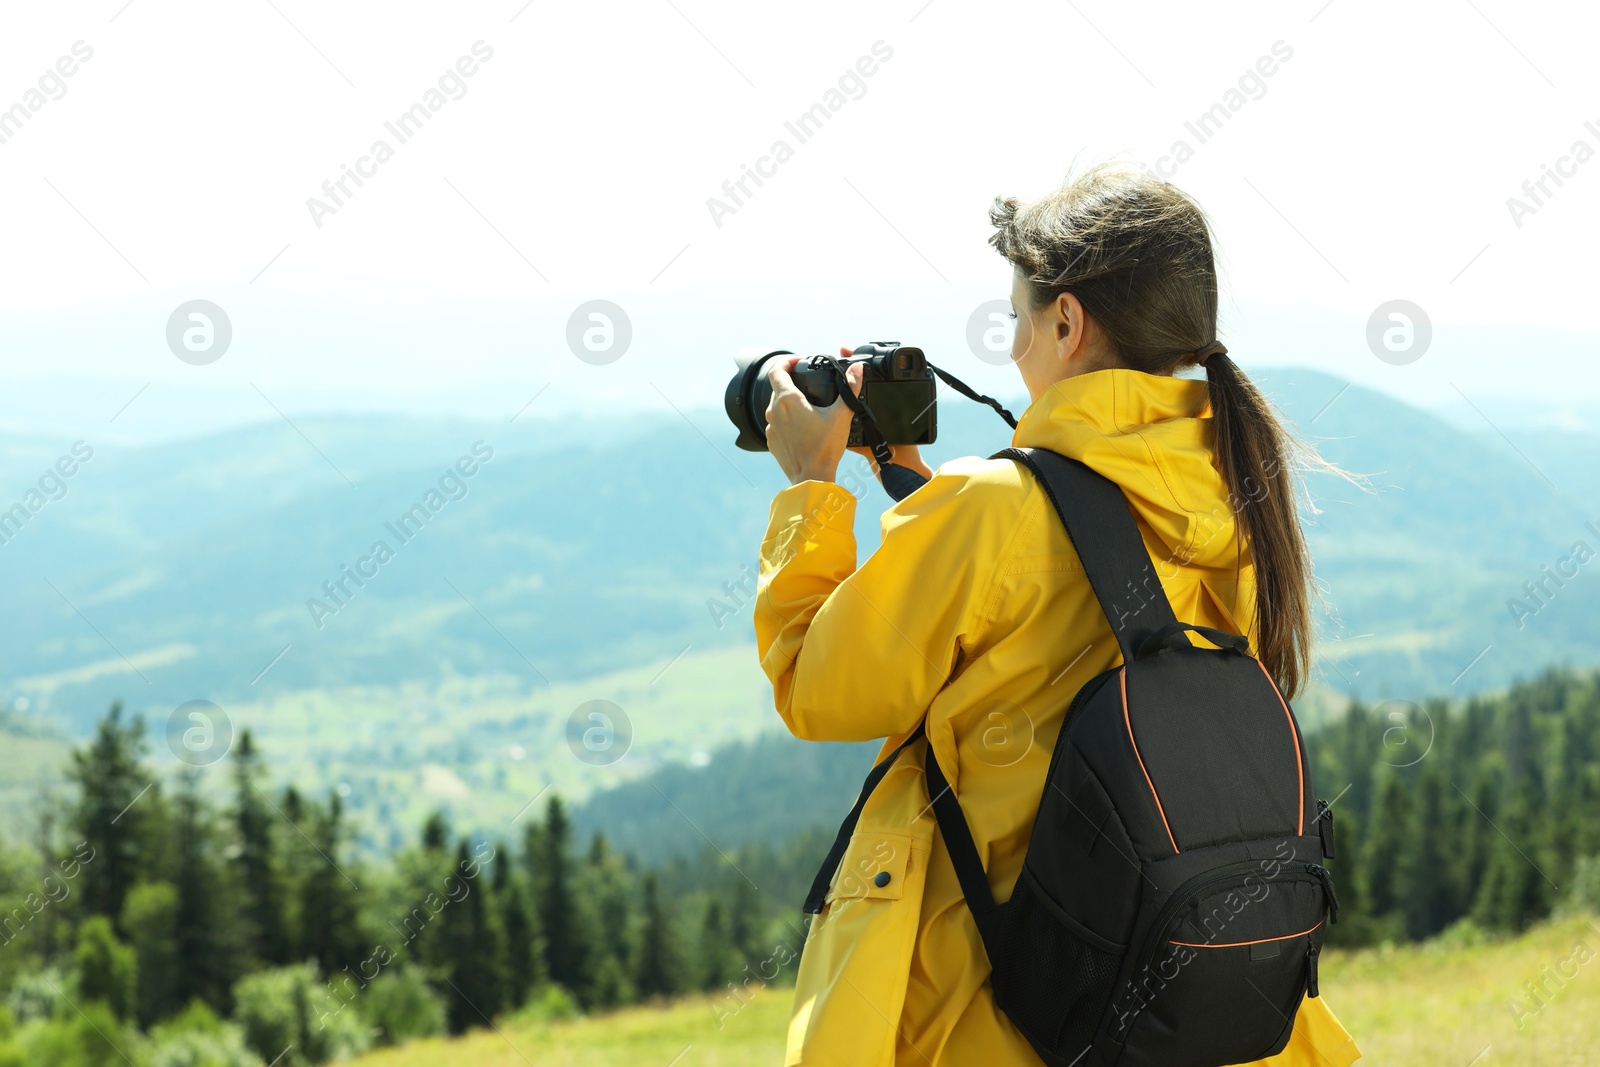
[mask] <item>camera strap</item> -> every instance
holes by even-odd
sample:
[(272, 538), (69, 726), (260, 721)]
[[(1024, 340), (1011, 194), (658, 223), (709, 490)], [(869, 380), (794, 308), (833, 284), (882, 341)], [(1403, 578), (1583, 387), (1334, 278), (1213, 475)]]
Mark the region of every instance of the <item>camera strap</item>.
[(862, 401), (849, 386), (846, 363), (837, 357), (824, 354), (818, 358), (826, 359), (839, 376), (839, 394), (853, 413), (860, 417), (863, 439), (878, 464), (878, 474), (886, 492), (897, 502), (905, 498), (927, 481), (920, 474), (893, 461), (893, 453), (869, 406)]
[(836, 356), (821, 354), (814, 358), (826, 361), (836, 373), (839, 396), (861, 421), (863, 439), (880, 466), (892, 465), (892, 452), (870, 408), (856, 394), (850, 386), (848, 378), (848, 364)]
[(1017, 419), (995, 399), (977, 392), (950, 374), (931, 363), (926, 363), (927, 367), (949, 386), (969, 399), (985, 404), (995, 410), (1014, 430), (1017, 426)]
[[(853, 413), (860, 417), (863, 439), (877, 463), (879, 477), (888, 495), (898, 503), (928, 481), (921, 474), (893, 461), (893, 453), (871, 410), (849, 386), (846, 363), (838, 357), (822, 354), (815, 358), (825, 359), (838, 375), (840, 396)], [(926, 366), (948, 385), (967, 398), (991, 406), (1014, 430), (1017, 424), (1015, 417), (994, 398), (981, 394), (942, 369), (928, 362)]]

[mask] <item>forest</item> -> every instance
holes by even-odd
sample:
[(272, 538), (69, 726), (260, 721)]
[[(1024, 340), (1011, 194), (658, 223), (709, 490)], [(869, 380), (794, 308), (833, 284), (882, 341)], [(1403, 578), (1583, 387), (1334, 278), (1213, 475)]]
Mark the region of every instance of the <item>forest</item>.
[[(260, 1062), (302, 1067), (383, 1044), (488, 1026), (506, 1017), (555, 1019), (694, 994), (717, 1020), (738, 1011), (754, 987), (791, 982), (803, 934), (797, 902), (831, 835), (824, 826), (775, 842), (645, 865), (612, 848), (602, 832), (578, 841), (568, 807), (553, 795), (497, 832), (457, 831), (442, 812), (429, 817), (406, 849), (380, 860), (358, 854), (338, 791), (316, 798), (270, 784), (263, 751), (243, 732), (226, 763), (159, 781), (149, 765), (144, 723), (114, 705), (71, 759), (69, 799), (43, 811), (27, 840), (7, 840), (0, 853), (0, 1065), (28, 1064), (241, 1067)], [(1412, 704), (1355, 702), (1308, 737), (1315, 782), (1335, 810), (1336, 874), (1342, 908), (1329, 943), (1347, 947), (1451, 936), (1482, 940), (1516, 933), (1562, 909), (1600, 904), (1600, 674), (1555, 669), (1496, 694)], [(746, 798), (752, 819), (794, 797), (758, 794)]]

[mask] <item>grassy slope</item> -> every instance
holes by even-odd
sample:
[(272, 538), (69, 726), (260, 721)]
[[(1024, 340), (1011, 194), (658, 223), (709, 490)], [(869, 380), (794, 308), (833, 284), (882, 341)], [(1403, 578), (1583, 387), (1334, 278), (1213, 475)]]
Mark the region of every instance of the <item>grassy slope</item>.
[[(1557, 1066), (1587, 1063), (1600, 1044), (1600, 925), (1582, 919), (1545, 925), (1514, 941), (1463, 949), (1439, 944), (1332, 954), (1323, 963), (1322, 984), (1331, 1005), (1362, 1048), (1364, 1063), (1413, 1067), (1465, 1067), (1470, 1063)], [(499, 1034), (482, 1030), (457, 1041), (430, 1040), (360, 1058), (355, 1067), (517, 1067), (530, 1062), (551, 1067), (606, 1067), (647, 1063), (688, 1067), (781, 1062), (789, 998), (787, 989), (762, 992), (720, 1029), (710, 1001), (692, 998), (666, 1008), (634, 1009), (604, 1017), (554, 1025), (503, 1024)], [(1571, 979), (1547, 998), (1548, 1004), (1520, 1027), (1508, 1003), (1514, 996), (1529, 1005), (1522, 983), (1541, 980), (1544, 967), (1554, 972), (1581, 942), (1589, 948), (1565, 968)]]
[[(1600, 1048), (1600, 920), (1574, 919), (1543, 926), (1512, 942), (1459, 950), (1438, 944), (1336, 956), (1325, 966), (1323, 983), (1338, 1014), (1366, 1053), (1365, 1062), (1423, 1067), (1464, 1067), (1490, 1047), (1481, 1064), (1524, 1064), (1548, 1067), (1594, 1063), (1595, 1050)], [(1527, 994), (1526, 982), (1547, 983), (1543, 1009)], [(1519, 1016), (1510, 1005), (1513, 999), (1534, 1013)], [(1549, 976), (1562, 970), (1572, 978), (1563, 984)]]
[(723, 1019), (720, 1029), (710, 999), (689, 999), (665, 1008), (639, 1008), (567, 1023), (519, 1025), (514, 1021), (501, 1026), (499, 1032), (480, 1030), (458, 1040), (431, 1039), (361, 1057), (351, 1067), (525, 1067), (529, 1062), (544, 1067), (605, 1067), (648, 1064), (660, 1067), (737, 1067), (782, 1063), (790, 997), (789, 989), (758, 991), (742, 1010)]

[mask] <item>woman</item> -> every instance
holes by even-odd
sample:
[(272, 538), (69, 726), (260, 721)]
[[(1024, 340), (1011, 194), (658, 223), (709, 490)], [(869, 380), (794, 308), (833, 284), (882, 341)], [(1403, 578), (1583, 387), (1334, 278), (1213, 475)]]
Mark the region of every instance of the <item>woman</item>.
[[(958, 459), (931, 473), (912, 447), (896, 450), (896, 460), (932, 479), (883, 515), (881, 548), (856, 567), (853, 495), (834, 482), (852, 414), (843, 403), (814, 409), (792, 384), (790, 357), (771, 370), (768, 445), (792, 484), (775, 496), (763, 545), (755, 620), (759, 649), (782, 718), (797, 737), (825, 742), (884, 738), (885, 756), (927, 716), (927, 736), (966, 814), (996, 900), (1008, 898), (1020, 869), (1044, 778), (1068, 700), (1088, 680), (1121, 661), (1117, 646), (1062, 525), (1030, 474), (1009, 460)], [(1207, 222), (1199, 207), (1170, 184), (1137, 170), (1102, 165), (1038, 202), (995, 201), (991, 242), (1014, 268), (1011, 302), (1018, 321), (1012, 356), (1031, 398), (1011, 443), (1054, 450), (1084, 463), (1121, 486), (1178, 618), (1242, 634), (1287, 697), (1304, 684), (1311, 656), (1310, 561), (1300, 532), (1288, 466), (1290, 443), (1259, 392), (1216, 342), (1217, 280)], [(919, 742), (890, 769), (869, 800), (801, 958), (786, 1064), (1036, 1065), (1040, 1059), (991, 999), (985, 952), (930, 812)], [(1278, 1065), (1345, 1067), (1361, 1054), (1322, 998), (1305, 999)], [(1206, 380), (1175, 377), (1174, 370), (1202, 364)]]

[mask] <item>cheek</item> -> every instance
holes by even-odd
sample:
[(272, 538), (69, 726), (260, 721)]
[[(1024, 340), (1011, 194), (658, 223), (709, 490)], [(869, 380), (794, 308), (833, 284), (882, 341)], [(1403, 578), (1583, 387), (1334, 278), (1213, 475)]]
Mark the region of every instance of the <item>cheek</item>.
[(1013, 325), (1012, 362), (1020, 362), (1028, 353), (1032, 345), (1033, 330), (1030, 317), (1019, 315)]

